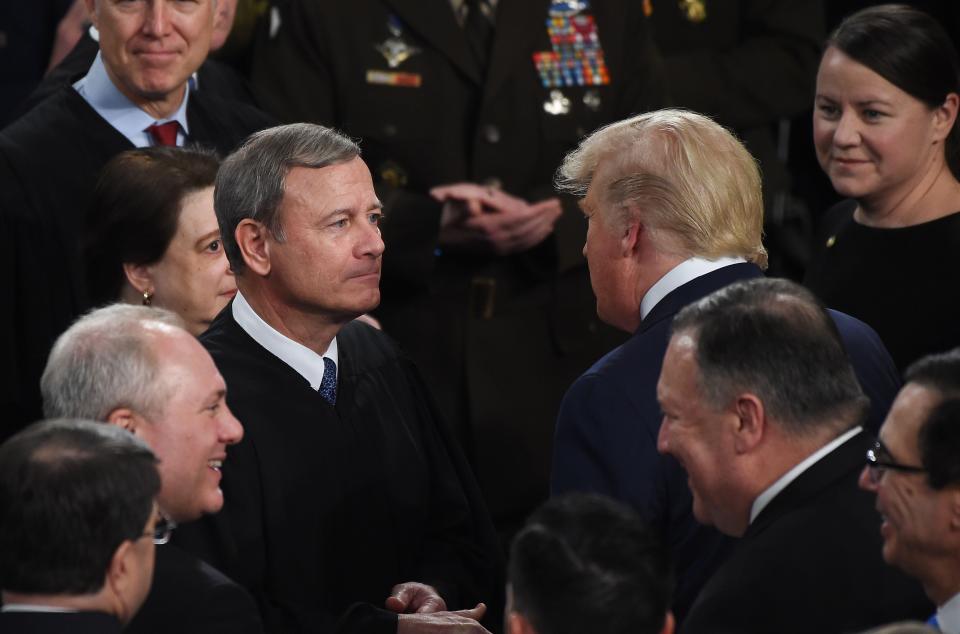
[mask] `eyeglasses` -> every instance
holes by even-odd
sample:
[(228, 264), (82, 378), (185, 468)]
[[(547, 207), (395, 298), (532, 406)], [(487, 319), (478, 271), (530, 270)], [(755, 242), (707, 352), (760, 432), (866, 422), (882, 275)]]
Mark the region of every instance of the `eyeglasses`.
[(875, 484), (886, 470), (891, 470), (906, 473), (925, 473), (929, 470), (921, 466), (907, 465), (896, 462), (888, 450), (878, 438), (873, 447), (867, 450), (866, 455), (866, 464), (872, 480)]
[(163, 545), (168, 543), (173, 530), (176, 526), (175, 522), (167, 518), (161, 513), (160, 513), (152, 531), (143, 532), (143, 537), (151, 537), (155, 545)]

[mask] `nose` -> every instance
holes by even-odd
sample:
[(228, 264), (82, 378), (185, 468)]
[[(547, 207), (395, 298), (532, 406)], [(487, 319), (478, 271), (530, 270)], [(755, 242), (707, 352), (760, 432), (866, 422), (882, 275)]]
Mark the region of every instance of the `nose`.
[(860, 143), (859, 122), (857, 118), (853, 112), (848, 110), (843, 112), (837, 124), (833, 137), (834, 145), (845, 147), (854, 146)]
[(226, 445), (232, 445), (238, 443), (243, 438), (244, 432), (243, 426), (240, 422), (232, 413), (228, 406), (224, 402), (224, 415), (220, 418), (219, 425), (219, 439)]
[(858, 481), (859, 488), (876, 493), (878, 487), (879, 475), (871, 466), (865, 466), (861, 472)]
[(385, 244), (382, 238), (381, 232), (378, 224), (368, 224), (364, 230), (365, 232), (360, 246), (362, 255), (367, 257), (376, 258), (381, 256), (385, 249)]
[(143, 25), (143, 32), (158, 37), (166, 34), (170, 26), (167, 4), (167, 0), (151, 0), (146, 3)]

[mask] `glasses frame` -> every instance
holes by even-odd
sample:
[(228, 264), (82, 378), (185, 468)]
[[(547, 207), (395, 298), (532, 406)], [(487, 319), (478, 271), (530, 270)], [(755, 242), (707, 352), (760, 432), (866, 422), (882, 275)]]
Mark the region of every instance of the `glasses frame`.
[[(896, 471), (906, 473), (926, 473), (929, 471), (925, 467), (913, 465), (907, 465), (894, 461), (891, 454), (881, 440), (876, 439), (874, 445), (866, 451), (866, 465), (878, 478), (886, 470)], [(884, 460), (879, 457), (884, 455), (891, 456), (891, 460)]]
[(155, 545), (163, 545), (169, 542), (172, 532), (176, 527), (176, 523), (172, 520), (160, 513), (158, 518), (152, 531), (143, 532), (143, 537), (151, 537)]

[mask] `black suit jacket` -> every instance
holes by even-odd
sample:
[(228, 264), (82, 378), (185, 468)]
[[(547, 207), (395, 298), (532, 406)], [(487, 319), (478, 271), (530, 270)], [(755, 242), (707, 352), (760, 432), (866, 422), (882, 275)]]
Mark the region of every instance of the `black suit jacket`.
[(157, 546), (153, 581), (149, 595), (141, 608), (124, 630), (125, 634), (169, 634), (174, 631), (180, 634), (261, 634), (263, 630), (257, 606), (247, 591), (215, 569), (172, 543)]
[(105, 613), (91, 612), (58, 613), (53, 612), (0, 612), (0, 633), (9, 634), (119, 634), (121, 630), (121, 623), (113, 616)]
[[(730, 547), (730, 540), (713, 529), (699, 524), (694, 518), (686, 474), (673, 457), (658, 454), (656, 442), (662, 417), (656, 395), (656, 386), (667, 345), (671, 320), (683, 307), (735, 282), (762, 276), (760, 269), (752, 264), (733, 264), (695, 279), (669, 293), (654, 307), (628, 342), (608, 354), (576, 381), (564, 397), (557, 423), (552, 479), (553, 494), (575, 490), (594, 491), (630, 504), (661, 533), (669, 547), (679, 576), (674, 609), (681, 620), (704, 583), (723, 560)], [(861, 385), (872, 402), (869, 428), (877, 430), (900, 386), (897, 372), (879, 337), (867, 325), (839, 312), (831, 311)]]
[(875, 625), (909, 619), (925, 620), (933, 609), (918, 582), (883, 562), (881, 551), (880, 518), (874, 507), (874, 494), (859, 489), (857, 483), (871, 439), (868, 433), (859, 433), (813, 465), (772, 499), (749, 527), (732, 554), (703, 589), (680, 630), (682, 634), (795, 634), (857, 632)]
[[(565, 154), (596, 127), (662, 105), (659, 63), (639, 0), (592, 0), (587, 12), (595, 19), (610, 78), (609, 85), (544, 88), (532, 55), (552, 49), (546, 23), (551, 0), (499, 0), (488, 72), (481, 71), (447, 0), (293, 0), (280, 7), (281, 25), (274, 38), (265, 29), (254, 58), (252, 82), (259, 103), (286, 121), (308, 120), (336, 126), (359, 139), (385, 207), (383, 300), (376, 315), (421, 368), (447, 418), (460, 426), (461, 437), (498, 525), (506, 532), (520, 524), (533, 506), (547, 495), (551, 439), (558, 403), (569, 384), (602, 354), (623, 341), (622, 335), (599, 322), (582, 252), (586, 225), (574, 199), (567, 197), (554, 233), (534, 248), (508, 256), (438, 249), (441, 205), (429, 196), (430, 187), (457, 182), (496, 183), (510, 194), (533, 202), (556, 196), (552, 179)], [(397, 24), (414, 54), (393, 69), (375, 47), (386, 42)], [(367, 82), (367, 71), (400, 72), (420, 77), (420, 87), (404, 87)], [(553, 89), (566, 101), (566, 113), (547, 113)]]
[[(100, 169), (110, 158), (134, 146), (103, 119), (71, 86), (60, 89), (0, 133), (0, 271), (0, 295), (8, 305), (0, 314), (0, 376), (4, 377), (0, 391), (0, 406), (5, 415), (0, 428), (0, 440), (17, 431), (23, 425), (40, 417), (39, 379), (53, 341), (87, 306), (78, 238)], [(272, 124), (271, 118), (249, 106), (197, 90), (190, 95), (187, 111), (190, 142), (217, 149), (224, 156), (251, 133)]]

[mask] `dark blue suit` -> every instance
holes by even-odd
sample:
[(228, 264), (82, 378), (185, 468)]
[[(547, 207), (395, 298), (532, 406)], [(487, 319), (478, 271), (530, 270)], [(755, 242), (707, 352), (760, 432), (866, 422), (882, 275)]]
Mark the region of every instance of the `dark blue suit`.
[[(659, 531), (670, 549), (678, 577), (674, 611), (681, 620), (700, 589), (728, 553), (733, 541), (695, 521), (692, 512), (692, 502), (685, 471), (672, 457), (659, 455), (656, 444), (662, 415), (656, 398), (656, 386), (669, 338), (669, 328), (675, 314), (685, 306), (735, 282), (763, 276), (759, 267), (744, 263), (727, 266), (697, 278), (672, 291), (651, 310), (631, 339), (602, 358), (573, 384), (563, 399), (557, 424), (551, 485), (553, 495), (575, 490), (597, 492), (628, 503)], [(867, 325), (842, 313), (831, 311), (861, 384), (872, 403), (867, 429), (876, 432), (899, 388), (900, 382), (894, 365), (878, 336)]]

